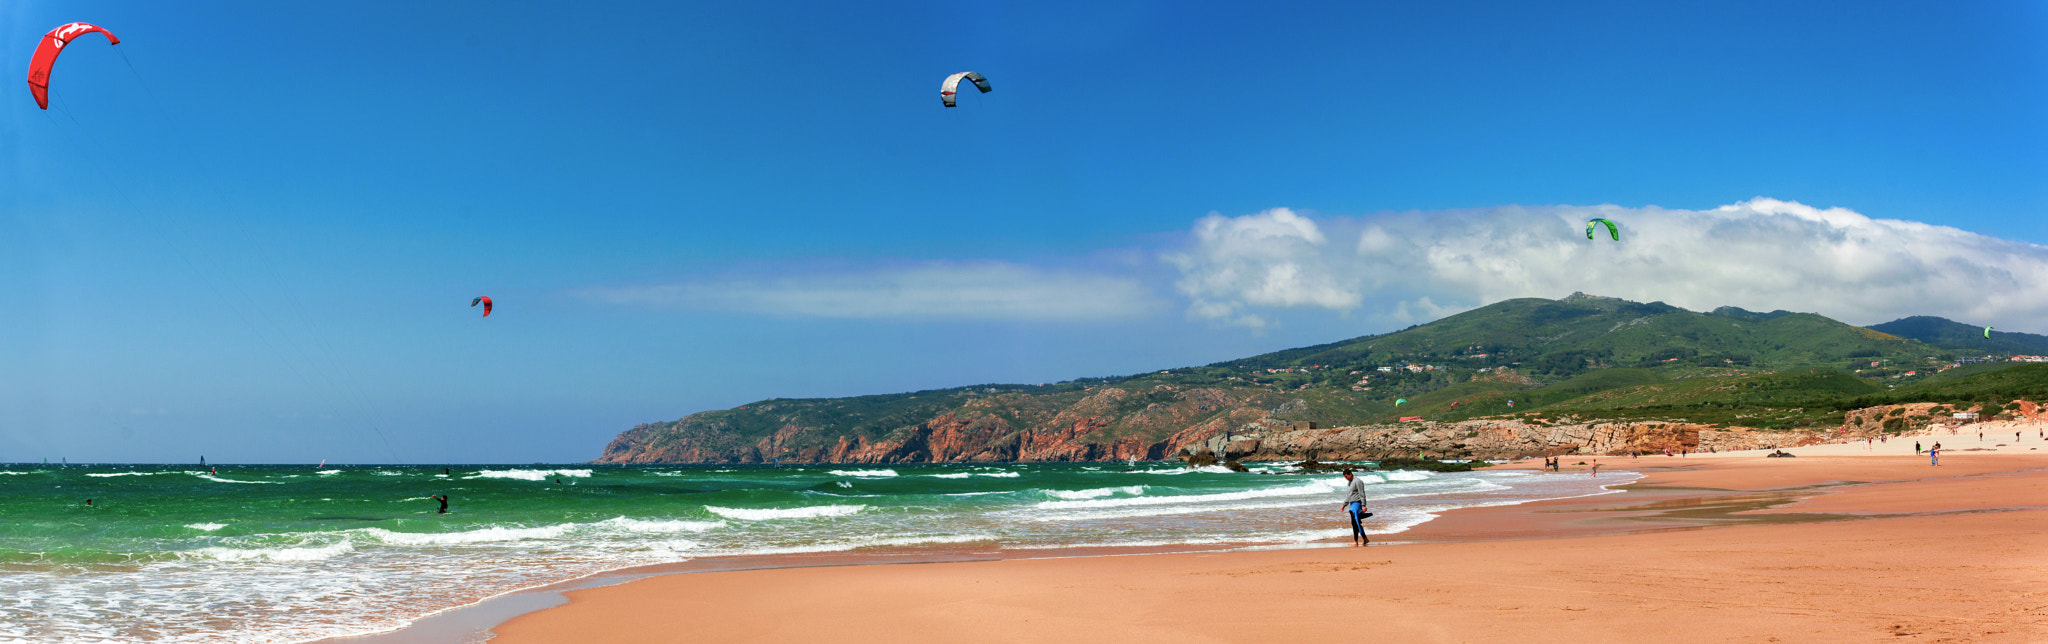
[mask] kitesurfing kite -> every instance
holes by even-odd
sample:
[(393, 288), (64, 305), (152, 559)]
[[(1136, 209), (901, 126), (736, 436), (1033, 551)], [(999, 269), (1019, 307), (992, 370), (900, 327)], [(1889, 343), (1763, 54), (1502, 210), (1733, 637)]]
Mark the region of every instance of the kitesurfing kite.
[(1404, 398), (1398, 398), (1395, 403), (1396, 407), (1407, 402)]
[(959, 83), (963, 78), (969, 80), (983, 93), (988, 93), (992, 89), (986, 78), (975, 72), (963, 72), (950, 75), (943, 81), (941, 95), (944, 107), (956, 107), (956, 90)]
[(1990, 339), (1990, 332), (1996, 327), (1989, 326), (1984, 327), (1984, 336), (1986, 339)]
[(112, 44), (117, 45), (121, 42), (115, 35), (100, 27), (82, 22), (76, 22), (57, 27), (46, 34), (33, 55), (27, 78), (33, 96), (40, 108), (48, 110), (48, 84), (50, 72), (61, 50), (73, 40), (82, 35), (95, 32), (105, 35)]
[(471, 307), (475, 307), (480, 303), (484, 309), (483, 317), (488, 317), (492, 310), (492, 300), (487, 296), (478, 296), (472, 300)]
[(1601, 224), (1605, 224), (1607, 230), (1614, 241), (1619, 241), (1618, 229), (1615, 223), (1609, 220), (1602, 218), (1595, 218), (1587, 223), (1586, 232), (1587, 239), (1591, 240), (1595, 238), (1596, 225)]

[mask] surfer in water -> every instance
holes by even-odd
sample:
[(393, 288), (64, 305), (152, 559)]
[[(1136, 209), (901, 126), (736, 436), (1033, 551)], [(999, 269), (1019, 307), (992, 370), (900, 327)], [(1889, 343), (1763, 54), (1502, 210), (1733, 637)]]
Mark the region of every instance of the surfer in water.
[(438, 514), (444, 514), (448, 513), (448, 497), (445, 495), (436, 495), (429, 497), (430, 500), (434, 500), (439, 502)]
[(1364, 484), (1361, 480), (1355, 478), (1352, 470), (1347, 468), (1342, 472), (1347, 484), (1347, 494), (1343, 507), (1349, 518), (1353, 529), (1354, 544), (1361, 546), (1369, 544), (1369, 539), (1363, 529), (1361, 520), (1372, 515), (1364, 510), (1366, 502)]

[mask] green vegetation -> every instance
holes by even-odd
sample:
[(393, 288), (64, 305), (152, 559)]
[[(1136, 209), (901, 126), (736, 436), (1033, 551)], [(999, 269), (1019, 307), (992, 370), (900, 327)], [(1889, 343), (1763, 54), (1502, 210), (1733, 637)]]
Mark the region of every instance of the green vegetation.
[(1882, 405), (1929, 402), (1946, 403), (1959, 411), (1981, 406), (1986, 413), (1995, 414), (1992, 408), (2003, 409), (2003, 404), (2015, 400), (2048, 400), (2048, 363), (2032, 363), (1986, 372), (1955, 380), (1932, 380), (1879, 393), (1841, 400), (1835, 405), (1842, 410)]
[(1959, 323), (1939, 317), (1915, 316), (1871, 326), (1871, 329), (1921, 342), (1971, 356), (1992, 355), (2048, 355), (2048, 336), (2034, 334), (1993, 331), (1988, 339), (1984, 337), (1982, 326)]
[(837, 399), (772, 399), (659, 424), (648, 444), (682, 440), (706, 449), (742, 450), (791, 427), (812, 429), (779, 444), (799, 451), (854, 439), (877, 440), (947, 415), (1015, 430), (1061, 426), (1081, 417), (1108, 419), (1084, 438), (1099, 445), (1126, 438), (1150, 443), (1205, 422), (1235, 427), (1249, 410), (1283, 421), (1313, 421), (1327, 427), (1392, 422), (1404, 416), (1449, 421), (1491, 417), (1514, 418), (1541, 425), (1600, 420), (1656, 420), (1779, 429), (1836, 426), (1848, 409), (1904, 402), (1936, 402), (1975, 407), (2019, 398), (2048, 399), (2048, 366), (2002, 362), (1953, 366), (1958, 360), (2000, 352), (2048, 353), (2048, 336), (1998, 332), (1987, 342), (1980, 328), (1937, 318), (1908, 318), (1863, 329), (1810, 313), (1752, 312), (1729, 306), (1700, 314), (1668, 305), (1578, 295), (1562, 300), (1512, 299), (1407, 329), (1202, 366), (1038, 385), (989, 385)]

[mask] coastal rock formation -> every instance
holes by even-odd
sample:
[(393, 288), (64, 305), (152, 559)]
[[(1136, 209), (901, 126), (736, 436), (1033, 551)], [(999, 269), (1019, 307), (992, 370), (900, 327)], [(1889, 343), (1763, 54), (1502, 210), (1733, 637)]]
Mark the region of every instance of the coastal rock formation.
[[(1249, 415), (1244, 408), (1215, 416), (1154, 442), (1135, 435), (1100, 441), (1104, 431), (1119, 422), (1106, 406), (1125, 395), (1111, 390), (1052, 416), (1045, 424), (1020, 428), (999, 417), (948, 412), (881, 438), (839, 435), (827, 444), (814, 440), (821, 429), (790, 424), (753, 443), (731, 443), (716, 423), (640, 425), (614, 439), (599, 463), (760, 463), (774, 458), (787, 462), (872, 463), (1155, 460), (1197, 454), (1218, 461), (1368, 460), (1392, 457), (1503, 458), (1556, 454), (1619, 454), (1791, 447), (1822, 441), (1819, 433), (1753, 431), (1741, 428), (1716, 429), (1685, 423), (1642, 422), (1538, 425), (1512, 420), (1476, 420), (1456, 422), (1414, 422), (1314, 429), (1311, 423), (1280, 422), (1262, 414), (1245, 423), (1232, 422)], [(1164, 415), (1170, 412), (1147, 408), (1144, 413)]]
[(975, 397), (952, 409), (935, 409), (929, 418), (893, 427), (834, 429), (837, 418), (817, 418), (815, 408), (773, 401), (749, 407), (696, 414), (672, 423), (641, 424), (613, 439), (598, 463), (756, 463), (769, 461), (866, 463), (1161, 460), (1182, 442), (1202, 440), (1252, 420), (1266, 417), (1277, 396), (1268, 391), (1159, 386), (1140, 391), (1116, 387), (1092, 388), (1058, 406), (1047, 405), (1049, 396), (1032, 397), (1016, 394)]
[(1760, 440), (1748, 440), (1750, 432), (1708, 430), (1702, 426), (1677, 423), (1606, 423), (1539, 426), (1516, 421), (1475, 420), (1451, 423), (1415, 422), (1352, 427), (1277, 431), (1235, 441), (1231, 445), (1256, 446), (1243, 460), (1267, 461), (1315, 459), (1324, 460), (1371, 460), (1395, 457), (1513, 458), (1534, 455), (1575, 453), (1598, 454), (1660, 453), (1664, 450), (1746, 449), (1752, 441), (1795, 446), (1808, 439), (1804, 435), (1787, 433), (1757, 433)]
[[(1423, 421), (1328, 427), (1290, 418), (1303, 407), (1302, 400), (1264, 389), (1185, 388), (1159, 384), (1148, 388), (1096, 386), (1061, 397), (999, 394), (932, 403), (921, 416), (894, 415), (848, 429), (843, 421), (862, 412), (840, 411), (822, 417), (814, 401), (771, 401), (734, 409), (696, 414), (674, 422), (639, 425), (615, 438), (597, 463), (762, 463), (767, 461), (857, 463), (988, 462), (1052, 462), (1156, 460), (1202, 454), (1223, 461), (1374, 460), (1391, 457), (1417, 457), (1497, 459), (1560, 454), (1610, 455), (1787, 448), (1824, 442), (1916, 434), (1942, 428), (1954, 409), (1935, 403), (1887, 405), (1849, 411), (1840, 427), (1772, 431), (1657, 421), (1567, 423), (1497, 418), (1449, 422)], [(2037, 418), (2041, 410), (2031, 402), (2015, 401), (2007, 408), (2020, 417)]]

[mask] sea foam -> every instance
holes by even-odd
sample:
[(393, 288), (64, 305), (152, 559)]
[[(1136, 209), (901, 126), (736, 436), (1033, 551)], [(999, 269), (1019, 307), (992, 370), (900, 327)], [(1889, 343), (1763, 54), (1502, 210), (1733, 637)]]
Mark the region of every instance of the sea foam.
[(397, 532), (381, 528), (363, 528), (355, 531), (387, 544), (420, 546), (425, 545), (449, 545), (559, 538), (578, 526), (574, 522), (536, 527), (490, 527), (460, 532), (430, 533)]
[(592, 476), (592, 470), (586, 469), (561, 469), (539, 470), (517, 469), (513, 470), (482, 470), (477, 474), (462, 478), (499, 478), (536, 481), (548, 480), (557, 476), (575, 478), (586, 478)]
[(355, 551), (353, 544), (346, 539), (328, 545), (307, 547), (246, 548), (210, 547), (179, 553), (180, 557), (208, 559), (222, 561), (251, 561), (300, 562), (324, 560)]
[(1211, 465), (1202, 467), (1143, 470), (1133, 470), (1127, 473), (1167, 475), (1179, 475), (1193, 473), (1221, 473), (1228, 474), (1234, 472), (1228, 468), (1220, 465)]
[(282, 484), (284, 483), (273, 481), (255, 481), (224, 479), (205, 472), (186, 472), (203, 479), (224, 483), (249, 484)]
[(835, 517), (852, 515), (865, 509), (867, 505), (833, 505), (778, 509), (763, 509), (729, 508), (706, 506), (707, 511), (731, 519), (751, 521), (802, 518)]
[(1149, 486), (1141, 485), (1128, 486), (1069, 491), (1065, 490), (1043, 490), (1044, 494), (1063, 500), (1081, 500), (1092, 499), (1110, 496), (1120, 493), (1133, 496), (1144, 494)]
[(1297, 485), (1223, 493), (1136, 497), (1124, 498), (1047, 501), (1036, 504), (1038, 509), (1069, 509), (1102, 508), (1149, 505), (1187, 504), (1245, 500), (1278, 497), (1329, 494), (1342, 489), (1343, 483), (1339, 480), (1310, 480)]
[(635, 519), (621, 516), (592, 524), (597, 527), (631, 533), (655, 533), (702, 532), (727, 526), (726, 521), (653, 520)]
[(868, 477), (894, 477), (899, 476), (898, 472), (891, 469), (884, 469), (880, 470), (832, 470), (827, 473), (839, 476)]

